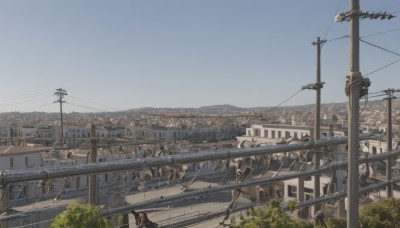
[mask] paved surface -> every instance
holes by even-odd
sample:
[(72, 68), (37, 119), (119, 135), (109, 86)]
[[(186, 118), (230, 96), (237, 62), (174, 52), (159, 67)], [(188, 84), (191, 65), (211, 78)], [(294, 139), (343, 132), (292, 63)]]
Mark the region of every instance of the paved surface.
[[(207, 197), (198, 197), (198, 199), (189, 199), (174, 203), (167, 204), (156, 206), (158, 205), (151, 205), (137, 211), (145, 211), (151, 221), (158, 223), (158, 224), (163, 227), (224, 227), (219, 225), (224, 216), (223, 213), (228, 206), (232, 198), (232, 194), (231, 191), (224, 191), (211, 194)], [(168, 188), (155, 190), (144, 192), (129, 196), (127, 198), (128, 203), (139, 202), (145, 200), (152, 199), (174, 194), (179, 194), (181, 191), (179, 186), (174, 186)], [(206, 188), (211, 184), (213, 186), (218, 185), (215, 183), (199, 181), (194, 183), (191, 187), (192, 190)], [(250, 201), (238, 198), (237, 207), (249, 205)], [(134, 217), (130, 214), (130, 224), (134, 224)], [(218, 212), (223, 215), (213, 215)], [(226, 221), (227, 224), (230, 221)], [(135, 227), (134, 225), (130, 227)]]

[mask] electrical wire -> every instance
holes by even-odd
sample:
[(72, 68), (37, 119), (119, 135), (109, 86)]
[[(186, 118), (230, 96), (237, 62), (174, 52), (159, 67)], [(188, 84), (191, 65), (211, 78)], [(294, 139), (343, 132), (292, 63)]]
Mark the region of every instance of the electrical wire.
[(368, 96), (366, 96), (364, 97), (365, 101), (364, 106), (359, 113), (360, 114), (364, 111), (367, 105), (368, 101)]
[(8, 99), (12, 98), (19, 99), (28, 98), (50, 93), (52, 91), (43, 91), (45, 92), (40, 92), (27, 94), (17, 95), (8, 96), (0, 97), (0, 99)]
[[(384, 34), (393, 32), (398, 31), (400, 31), (400, 28), (396, 28), (396, 29), (389, 30), (377, 33), (370, 34), (362, 36), (359, 37), (361, 38), (366, 38), (375, 36)], [(351, 36), (347, 35), (345, 35), (343, 36), (331, 39), (327, 39), (326, 41), (328, 42), (329, 41), (333, 41), (345, 38), (349, 38)]]
[(45, 95), (47, 96), (43, 96), (40, 98), (31, 99), (19, 102), (13, 103), (4, 104), (0, 104), (0, 106), (4, 107), (5, 106), (9, 106), (21, 104), (27, 103), (38, 100), (44, 98), (49, 97), (53, 97), (51, 96)]
[(124, 111), (124, 109), (117, 108), (113, 107), (106, 106), (97, 102), (91, 101), (84, 99), (68, 95), (70, 96), (67, 97), (83, 101), (94, 104), (98, 105), (103, 107), (110, 108), (120, 111)]
[(280, 106), (284, 103), (289, 100), (302, 91), (302, 89), (301, 89), (295, 93), (285, 100), (277, 105), (267, 110), (266, 112), (269, 112), (276, 108)]
[(380, 95), (368, 96), (368, 98), (372, 98), (377, 97), (386, 96), (386, 94), (382, 94)]
[(360, 38), (359, 41), (360, 39), (360, 41), (372, 46), (385, 51), (395, 55), (398, 56), (400, 56), (400, 54), (393, 51), (391, 51), (382, 47), (379, 46), (366, 41)]
[(400, 62), (400, 59), (398, 59), (382, 67), (375, 70), (364, 75), (364, 77), (368, 77), (367, 76), (377, 72), (378, 71), (379, 71), (392, 65), (398, 62)]
[(68, 103), (64, 103), (67, 104), (77, 107), (81, 108), (85, 108), (91, 110), (99, 111), (104, 112), (112, 112), (108, 110), (99, 109), (94, 107), (86, 106), (88, 105), (77, 104), (69, 102), (66, 102)]
[(55, 102), (44, 105), (39, 106), (32, 108), (30, 108), (30, 111), (25, 111), (28, 112), (32, 112), (32, 110), (35, 110), (36, 108), (36, 110), (41, 108), (49, 106), (55, 104), (53, 103)]
[(388, 33), (396, 31), (399, 31), (400, 29), (400, 28), (396, 28), (398, 29), (394, 29), (390, 30), (377, 33), (366, 35), (359, 37), (361, 38), (365, 38), (379, 35)]
[[(325, 40), (325, 39), (327, 36), (334, 22), (334, 20), (331, 20), (331, 21), (330, 25), (329, 25), (327, 30), (325, 34), (323, 39), (321, 40)], [(341, 5), (343, 1), (344, 0), (340, 0), (339, 4), (338, 5), (334, 15), (337, 15), (337, 11), (338, 12)]]
[(333, 41), (345, 38), (348, 38), (349, 36), (350, 35), (346, 35), (339, 37), (327, 40), (326, 41), (326, 42)]
[(378, 91), (376, 92), (369, 92), (368, 95), (373, 94), (377, 94), (382, 93), (382, 91)]

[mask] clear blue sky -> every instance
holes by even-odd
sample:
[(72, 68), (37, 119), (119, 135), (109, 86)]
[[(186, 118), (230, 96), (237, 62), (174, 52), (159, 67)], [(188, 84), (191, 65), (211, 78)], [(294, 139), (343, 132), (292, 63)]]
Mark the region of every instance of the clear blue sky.
[[(338, 23), (333, 21), (335, 14), (349, 10), (349, 0), (288, 0), (284, 1), (246, 0), (162, 0), (156, 1), (106, 0), (38, 0), (34, 1), (4, 0), (0, 4), (0, 112), (17, 111), (27, 112), (35, 111), (58, 112), (58, 104), (51, 104), (57, 98), (52, 95), (57, 88), (64, 88), (70, 94), (64, 98), (68, 103), (64, 105), (64, 112), (89, 112), (101, 110), (112, 111), (142, 107), (196, 107), (218, 104), (229, 104), (241, 107), (275, 106), (296, 92), (304, 85), (316, 81), (316, 47), (310, 44), (319, 36), (329, 40), (349, 34), (349, 22)], [(344, 91), (345, 77), (349, 70), (349, 38), (326, 42), (322, 49), (322, 80), (326, 83), (322, 93), (322, 103), (347, 101)], [(400, 16), (391, 20), (361, 20), (361, 36), (394, 30), (380, 35), (365, 37), (367, 41), (400, 54)], [(366, 74), (400, 58), (394, 55), (361, 42), (361, 73)], [(372, 92), (391, 87), (399, 88), (400, 62), (370, 75)], [(387, 11), (399, 16), (400, 0), (361, 0), (361, 9), (365, 11)], [(307, 90), (298, 94), (283, 105), (311, 104), (315, 102), (315, 92)], [(91, 108), (82, 108), (83, 104)]]

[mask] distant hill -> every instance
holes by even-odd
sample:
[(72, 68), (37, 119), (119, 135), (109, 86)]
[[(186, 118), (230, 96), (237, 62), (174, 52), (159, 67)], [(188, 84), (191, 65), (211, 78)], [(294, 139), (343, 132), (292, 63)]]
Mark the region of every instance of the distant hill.
[(245, 111), (249, 109), (247, 108), (240, 108), (232, 105), (224, 104), (225, 105), (220, 105), (204, 106), (197, 109), (199, 112), (210, 113), (228, 112), (230, 112)]
[(217, 105), (205, 106), (197, 108), (168, 108), (164, 107), (160, 108), (147, 107), (131, 109), (126, 112), (133, 112), (138, 113), (142, 112), (144, 113), (165, 112), (183, 112), (181, 113), (187, 112), (194, 113), (192, 112), (209, 113), (230, 112), (245, 111), (250, 109), (245, 108), (241, 108), (231, 105), (225, 104), (223, 105)]

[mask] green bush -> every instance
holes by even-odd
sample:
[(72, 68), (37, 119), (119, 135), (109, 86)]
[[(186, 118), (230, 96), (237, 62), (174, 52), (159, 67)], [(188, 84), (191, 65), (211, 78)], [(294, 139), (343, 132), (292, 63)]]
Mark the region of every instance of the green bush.
[(103, 206), (94, 206), (90, 204), (85, 204), (75, 203), (70, 205), (69, 205), (67, 209), (63, 212), (56, 216), (55, 220), (51, 223), (50, 228), (81, 228), (83, 227), (88, 228), (111, 228), (111, 225), (107, 219), (100, 217), (100, 211)]
[(384, 199), (378, 202), (374, 202), (362, 207), (360, 215), (360, 221), (361, 227), (365, 228), (376, 227), (400, 227), (400, 199), (388, 198), (389, 199)]

